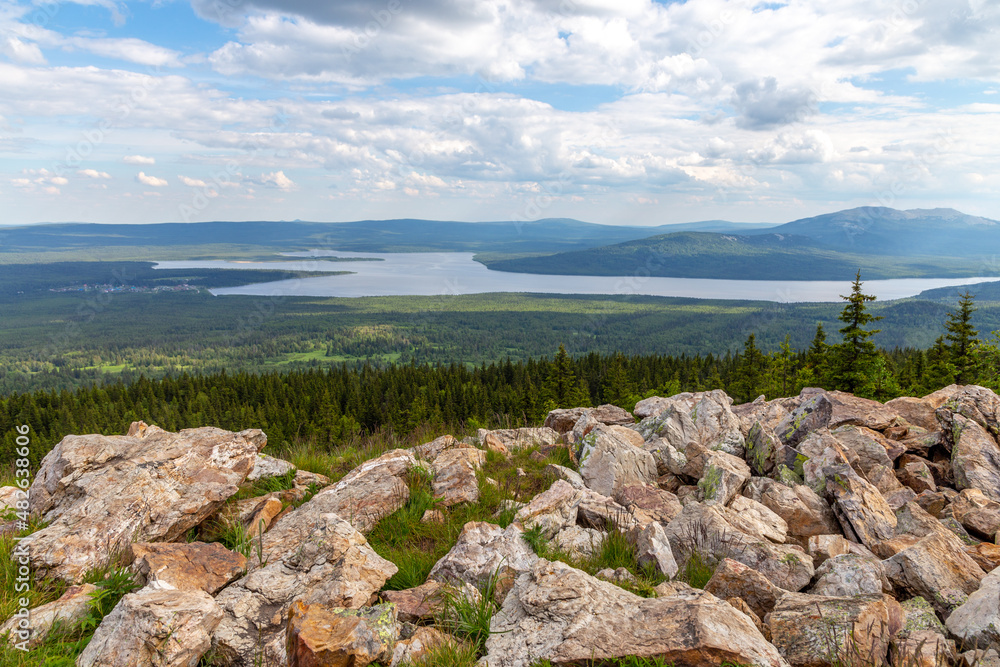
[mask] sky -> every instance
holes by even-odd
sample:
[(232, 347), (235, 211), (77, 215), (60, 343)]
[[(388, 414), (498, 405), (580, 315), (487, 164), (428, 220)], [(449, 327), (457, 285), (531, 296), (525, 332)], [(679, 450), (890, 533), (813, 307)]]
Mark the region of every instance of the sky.
[(511, 221), (565, 216), (605, 224), (658, 224), (713, 219), (779, 223), (856, 206), (953, 209), (1000, 219), (1000, 2), (993, 0), (674, 0), (161, 0), (125, 3), (108, 0), (0, 2), (0, 225), (54, 221), (135, 222), (226, 220), (346, 220), (400, 218)]

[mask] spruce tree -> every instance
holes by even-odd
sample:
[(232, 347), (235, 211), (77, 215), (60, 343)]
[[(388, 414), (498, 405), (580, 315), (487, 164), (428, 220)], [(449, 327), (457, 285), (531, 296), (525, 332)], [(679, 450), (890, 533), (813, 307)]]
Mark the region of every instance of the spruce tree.
[(757, 398), (762, 393), (766, 369), (766, 356), (757, 348), (755, 334), (750, 334), (744, 345), (744, 350), (737, 364), (737, 376), (733, 385), (733, 392), (737, 401), (748, 402)]
[(954, 367), (954, 382), (958, 384), (968, 384), (976, 381), (978, 362), (976, 353), (978, 332), (971, 324), (971, 315), (978, 309), (973, 306), (974, 296), (967, 291), (960, 296), (959, 309), (948, 313), (945, 326), (948, 332), (946, 336), (951, 359), (951, 363)]
[(862, 293), (861, 273), (858, 269), (850, 295), (840, 295), (847, 302), (839, 317), (846, 325), (838, 330), (844, 339), (835, 347), (833, 377), (835, 388), (855, 393), (870, 383), (871, 377), (875, 372), (878, 359), (878, 353), (875, 344), (870, 340), (873, 335), (879, 333), (880, 329), (865, 329), (871, 322), (881, 320), (881, 316), (872, 315), (868, 310), (867, 304), (876, 300), (875, 296)]

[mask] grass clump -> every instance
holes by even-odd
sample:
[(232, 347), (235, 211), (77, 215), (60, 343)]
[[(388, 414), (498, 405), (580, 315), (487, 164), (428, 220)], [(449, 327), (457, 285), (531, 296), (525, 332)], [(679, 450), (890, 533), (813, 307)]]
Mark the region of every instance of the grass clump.
[(404, 667), (475, 667), (479, 657), (475, 646), (467, 642), (448, 641), (430, 650), (420, 659), (414, 662), (403, 663)]
[(230, 500), (235, 501), (260, 497), (271, 493), (284, 491), (294, 488), (295, 470), (291, 470), (283, 475), (259, 479), (241, 488)]
[(496, 589), (500, 573), (499, 567), (490, 577), (482, 588), (478, 599), (472, 599), (460, 590), (446, 590), (443, 594), (437, 620), (441, 629), (469, 643), (474, 649), (477, 656), (485, 655), (485, 644), (491, 633), (491, 619), (499, 608), (496, 599)]

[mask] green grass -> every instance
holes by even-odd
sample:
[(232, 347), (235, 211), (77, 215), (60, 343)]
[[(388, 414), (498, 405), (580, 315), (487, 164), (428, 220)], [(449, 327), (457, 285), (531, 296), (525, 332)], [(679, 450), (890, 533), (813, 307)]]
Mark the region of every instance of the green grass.
[(403, 663), (403, 667), (474, 667), (479, 657), (476, 648), (473, 644), (465, 642), (450, 641), (432, 649), (420, 659), (411, 663)]
[(684, 562), (683, 566), (680, 569), (676, 578), (690, 585), (695, 588), (703, 589), (713, 575), (716, 567), (712, 562), (699, 551), (693, 551)]

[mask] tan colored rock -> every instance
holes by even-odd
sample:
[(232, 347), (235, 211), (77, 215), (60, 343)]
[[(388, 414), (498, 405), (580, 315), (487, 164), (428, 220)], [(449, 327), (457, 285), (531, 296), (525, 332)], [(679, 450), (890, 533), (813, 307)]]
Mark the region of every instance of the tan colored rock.
[(284, 504), (281, 500), (279, 491), (265, 496), (237, 501), (232, 507), (231, 511), (227, 517), (226, 507), (220, 513), (222, 521), (239, 521), (246, 529), (248, 536), (256, 536), (267, 530), (273, 522), (284, 510)]
[(241, 554), (230, 551), (218, 543), (136, 543), (131, 545), (132, 568), (138, 576), (140, 584), (157, 588), (187, 590), (202, 590), (213, 596), (227, 585), (242, 576), (247, 566), (247, 559)]
[(527, 505), (518, 510), (514, 519), (527, 529), (537, 526), (541, 528), (546, 538), (551, 539), (563, 529), (576, 524), (577, 520), (577, 511), (581, 498), (581, 494), (567, 482), (558, 479), (548, 490), (535, 496)]
[(635, 420), (631, 413), (615, 405), (606, 404), (593, 408), (582, 408), (560, 409), (551, 411), (545, 419), (544, 426), (552, 429), (561, 434), (571, 430), (576, 422), (586, 412), (592, 415), (598, 422), (608, 425), (628, 425), (633, 424)]
[(829, 504), (812, 490), (803, 485), (789, 487), (767, 478), (753, 478), (745, 492), (746, 496), (763, 504), (784, 520), (788, 528), (788, 535), (806, 538), (813, 535), (835, 534), (840, 532), (840, 527)]
[(611, 498), (587, 489), (582, 491), (579, 504), (577, 508), (577, 520), (580, 525), (598, 530), (608, 530), (613, 527), (623, 532), (627, 531), (641, 523), (632, 513)]
[(295, 466), (290, 462), (263, 454), (258, 454), (251, 470), (246, 479), (247, 482), (254, 482), (259, 480), (280, 477), (296, 471)]
[(826, 491), (833, 500), (833, 507), (846, 537), (872, 548), (873, 545), (892, 538), (895, 534), (896, 516), (877, 489), (858, 475), (853, 469), (846, 465), (834, 465), (825, 467), (826, 479)]
[(963, 648), (978, 648), (983, 649), (1000, 647), (1000, 571), (995, 570), (983, 578), (978, 589), (970, 592), (968, 599), (947, 617), (945, 623), (949, 631), (958, 641)]
[(957, 389), (957, 384), (950, 387), (922, 398), (905, 397), (893, 399), (885, 403), (885, 407), (900, 416), (908, 423), (930, 431), (939, 428), (935, 412)]
[(858, 397), (843, 392), (803, 389), (804, 400), (774, 430), (787, 445), (795, 446), (804, 439), (807, 434), (825, 427), (832, 430), (845, 425), (861, 426), (876, 431), (881, 431), (892, 426), (896, 418), (893, 412), (878, 402)]
[(569, 483), (574, 489), (581, 490), (586, 487), (581, 476), (575, 471), (567, 467), (555, 464), (549, 464), (545, 466), (544, 472)]
[(936, 518), (941, 518), (942, 512), (949, 503), (945, 495), (939, 491), (923, 491), (914, 499), (923, 509)]
[(653, 455), (641, 448), (644, 443), (640, 435), (634, 431), (625, 427), (600, 425), (584, 438), (579, 458), (581, 462), (580, 473), (587, 487), (605, 496), (613, 496), (621, 491), (624, 487), (635, 484), (656, 484), (657, 470)]
[(679, 568), (671, 550), (670, 543), (661, 524), (654, 522), (633, 531), (636, 547), (636, 553), (637, 561), (640, 567), (650, 566), (668, 578), (673, 578), (677, 573)]
[(990, 499), (977, 489), (964, 489), (950, 504), (951, 515), (958, 521), (972, 534), (982, 539), (993, 541), (1000, 530), (1000, 502)]
[[(855, 466), (858, 471), (865, 475), (873, 466), (879, 465), (891, 468), (893, 464), (892, 460), (903, 453), (904, 448), (894, 444), (878, 432), (862, 426), (846, 425), (830, 431), (831, 435), (838, 440), (842, 447), (848, 449), (858, 456), (858, 461)], [(895, 454), (890, 458), (890, 453)]]
[(757, 616), (764, 618), (774, 607), (777, 601), (786, 591), (772, 584), (769, 579), (759, 572), (739, 562), (726, 558), (720, 562), (704, 590), (722, 599), (735, 598), (742, 599)]
[(750, 619), (766, 641), (771, 642), (770, 629), (761, 619), (749, 606), (745, 601), (740, 598), (733, 597), (726, 600), (727, 603), (735, 609), (745, 615)]
[(721, 451), (736, 457), (745, 456), (745, 442), (739, 418), (731, 411), (732, 399), (721, 390), (714, 390), (704, 393), (691, 412), (690, 416), (695, 426), (701, 446), (706, 449)]
[(377, 555), (359, 531), (335, 513), (298, 516), (306, 505), (280, 519), (275, 527), (264, 536), (265, 566), (252, 560), (250, 573), (221, 591), (216, 598), (225, 615), (215, 633), (212, 645), (222, 660), (253, 665), (255, 655), (279, 665), (285, 664), (284, 632), (288, 607), (297, 599), (307, 605), (324, 604), (354, 609), (371, 604), (376, 593), (397, 570), (395, 565)]
[(618, 503), (634, 514), (641, 514), (653, 521), (666, 524), (679, 514), (682, 508), (681, 503), (674, 494), (653, 485), (629, 485), (622, 489), (616, 497)]
[(428, 579), (424, 584), (410, 589), (385, 591), (381, 595), (386, 602), (391, 603), (396, 606), (396, 617), (400, 622), (409, 623), (419, 623), (431, 620), (436, 617), (442, 608), (445, 600), (450, 597), (464, 597), (476, 604), (482, 597), (477, 589), (468, 584), (463, 584), (459, 587)]
[[(10, 510), (16, 510), (19, 500), (27, 504), (28, 498), (27, 491), (14, 486), (4, 486), (0, 488), (0, 515), (5, 514)], [(24, 505), (24, 510), (28, 509), (27, 505)]]
[(373, 662), (390, 660), (400, 631), (394, 605), (386, 604), (354, 610), (316, 604), (308, 605), (301, 602), (294, 602), (289, 609), (286, 635), (287, 663), (290, 667), (365, 667)]
[(443, 524), (446, 520), (444, 513), (439, 510), (430, 509), (425, 511), (421, 518), (421, 522), (426, 523), (434, 523)]
[(807, 541), (806, 550), (813, 558), (814, 563), (817, 567), (822, 563), (830, 558), (851, 552), (849, 542), (837, 533), (836, 535), (822, 535), (810, 536)]
[(397, 643), (393, 652), (389, 667), (402, 667), (408, 664), (416, 664), (428, 657), (431, 652), (449, 644), (457, 644), (457, 640), (452, 636), (432, 627), (418, 627), (410, 638)]
[(506, 449), (511, 452), (538, 446), (554, 445), (559, 437), (559, 432), (548, 427), (528, 428), (500, 429), (489, 431), (480, 428), (478, 434), (481, 444), (486, 438), (487, 434), (491, 435)]
[(937, 488), (932, 474), (930, 468), (923, 462), (911, 462), (901, 467), (896, 473), (897, 477), (903, 485), (907, 486), (917, 494), (926, 491), (934, 492)]
[(563, 529), (555, 537), (553, 543), (556, 548), (576, 559), (582, 560), (592, 556), (600, 547), (607, 533), (589, 528), (574, 525)]
[(126, 595), (102, 621), (89, 643), (76, 662), (78, 667), (189, 667), (196, 664), (210, 648), (212, 634), (224, 616), (219, 606), (210, 595), (200, 590), (176, 590), (146, 588)]
[(701, 448), (700, 437), (694, 422), (687, 412), (671, 407), (657, 415), (647, 418), (633, 427), (645, 440), (644, 448), (653, 453), (657, 461), (658, 470), (663, 474), (670, 472), (679, 475), (686, 462), (686, 451), (693, 446)]
[(785, 543), (788, 532), (788, 527), (786, 522), (774, 512), (762, 504), (744, 496), (735, 496), (728, 507), (723, 508), (726, 520), (735, 527), (748, 534), (762, 537), (779, 544)]
[(977, 543), (975, 544), (964, 544), (964, 550), (984, 572), (990, 572), (1000, 566), (1000, 545), (989, 543)]
[(794, 667), (830, 667), (837, 664), (854, 664), (853, 659), (885, 656), (890, 640), (903, 626), (904, 616), (899, 604), (890, 596), (882, 595), (855, 597), (828, 597), (788, 592), (779, 600), (768, 618), (773, 643), (784, 658)]
[(311, 486), (315, 486), (321, 488), (328, 486), (331, 482), (330, 478), (325, 475), (309, 471), (298, 469), (293, 480), (293, 484), (297, 487), (307, 488)]
[(145, 436), (66, 436), (44, 458), (30, 490), (32, 511), (43, 515), (49, 525), (31, 535), (27, 546), (36, 576), (51, 576), (72, 582), (80, 581), (86, 572), (108, 561), (112, 553), (123, 549), (132, 541), (173, 541), (217, 511), (245, 479), (266, 439), (259, 429), (236, 433), (208, 427), (170, 433), (144, 425), (133, 428)]
[(702, 592), (651, 599), (644, 599), (560, 562), (539, 560), (530, 572), (521, 575), (491, 624), (493, 632), (487, 640), (485, 661), (492, 667), (526, 667), (539, 660), (547, 660), (554, 664), (576, 664), (625, 656), (653, 657), (677, 664), (717, 664), (728, 662), (759, 666), (780, 667), (783, 663), (777, 652), (763, 637), (748, 617), (712, 595)]
[(442, 506), (447, 507), (464, 502), (475, 503), (480, 498), (476, 471), (480, 469), (486, 458), (486, 452), (475, 448), (459, 448), (445, 451), (436, 458), (433, 463), (435, 474), (433, 485), (434, 496)]
[(686, 413), (690, 412), (703, 396), (705, 392), (685, 392), (669, 397), (652, 397), (641, 400), (636, 404), (633, 412), (638, 419), (643, 419), (660, 414), (668, 408), (673, 407), (679, 411)]
[(71, 586), (56, 600), (30, 609), (27, 618), (22, 618), (16, 613), (0, 627), (0, 637), (9, 634), (9, 640), (12, 645), (22, 644), (30, 651), (43, 643), (56, 626), (67, 629), (77, 626), (89, 615), (94, 594), (98, 589), (92, 584), (84, 584), (77, 586)]
[(816, 569), (816, 582), (809, 591), (810, 594), (831, 597), (852, 597), (868, 595), (876, 595), (893, 592), (888, 581), (881, 561), (875, 558), (870, 558), (848, 553), (829, 558)]
[(1000, 431), (1000, 398), (990, 389), (976, 385), (958, 386), (956, 389), (941, 406), (943, 411), (961, 415), (967, 419), (974, 421), (986, 431), (997, 436)]
[(452, 435), (443, 435), (430, 442), (414, 447), (410, 450), (414, 456), (425, 461), (434, 461), (439, 455), (448, 450), (456, 448), (467, 447)]
[(956, 488), (961, 489), (976, 488), (993, 501), (1000, 501), (1000, 447), (992, 436), (977, 423), (958, 414), (953, 414), (952, 419), (952, 439), (954, 443), (952, 451), (952, 465)]
[(953, 641), (947, 639), (945, 627), (938, 619), (934, 611), (923, 598), (917, 597), (904, 601), (901, 605), (906, 617), (905, 626), (893, 640), (890, 652), (893, 667), (940, 667), (954, 663), (957, 655)]
[(885, 466), (875, 466), (865, 474), (866, 479), (885, 497), (903, 489), (904, 487), (897, 477), (893, 469)]
[(952, 610), (965, 602), (968, 595), (976, 591), (986, 573), (965, 553), (959, 540), (949, 532), (936, 532), (920, 539), (915, 545), (904, 549), (883, 562), (887, 576), (896, 587), (904, 589), (913, 595), (922, 597), (929, 601), (942, 616), (947, 616)]
[(465, 582), (481, 590), (495, 574), (507, 572), (518, 574), (528, 570), (538, 559), (517, 527), (512, 525), (506, 529), (484, 522), (470, 522), (465, 525), (454, 547), (436, 563), (429, 574), (428, 579), (444, 582)]
[(690, 475), (698, 478), (699, 500), (711, 504), (727, 505), (739, 494), (751, 477), (751, 469), (742, 459), (722, 451), (706, 450), (696, 456), (689, 456), (689, 463), (685, 470)]

